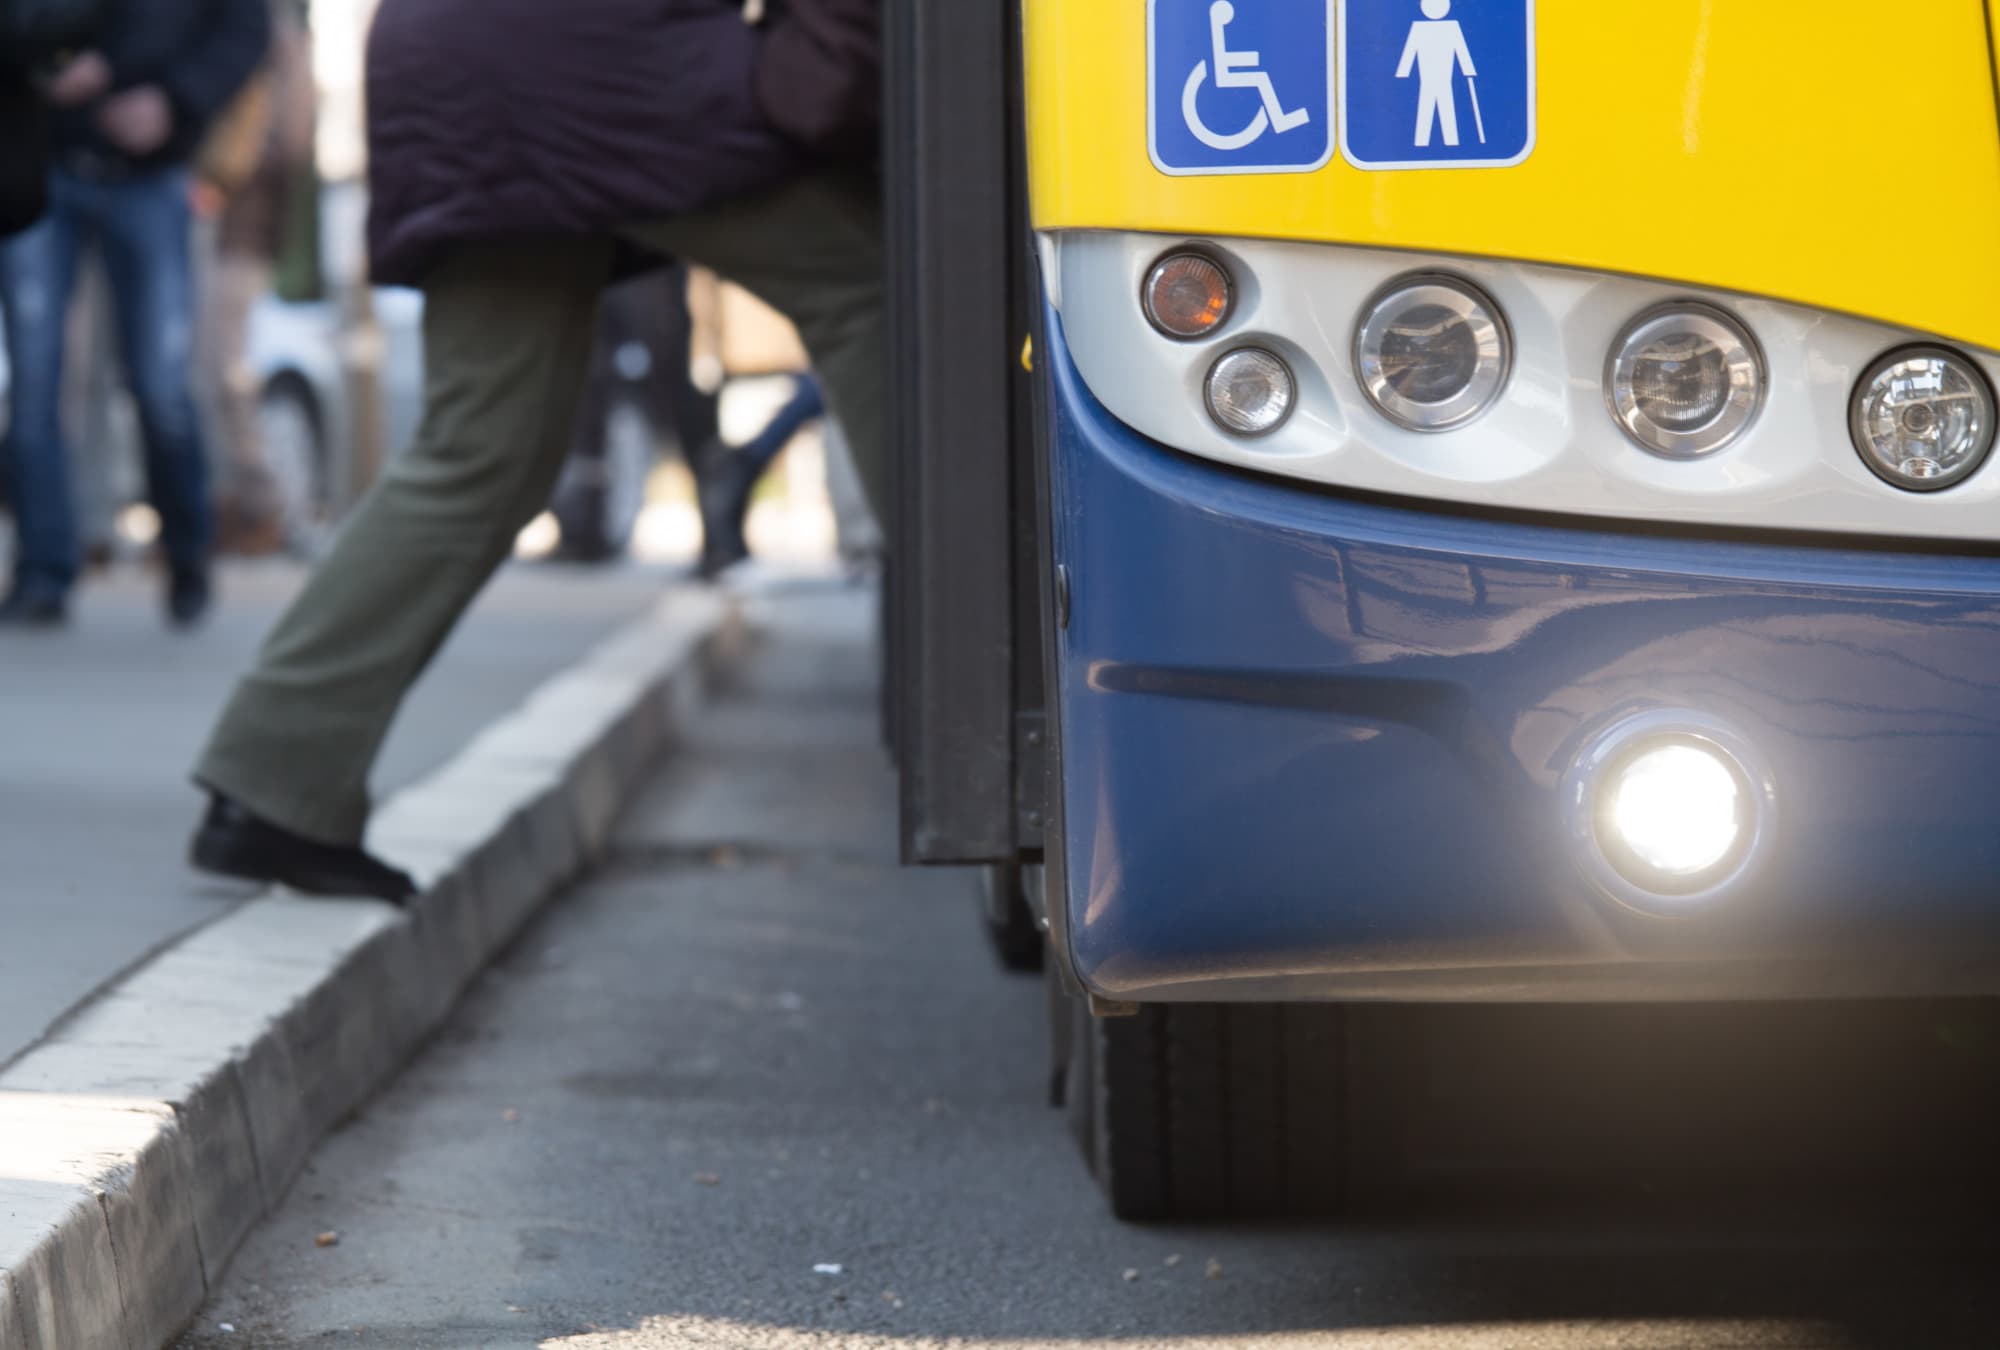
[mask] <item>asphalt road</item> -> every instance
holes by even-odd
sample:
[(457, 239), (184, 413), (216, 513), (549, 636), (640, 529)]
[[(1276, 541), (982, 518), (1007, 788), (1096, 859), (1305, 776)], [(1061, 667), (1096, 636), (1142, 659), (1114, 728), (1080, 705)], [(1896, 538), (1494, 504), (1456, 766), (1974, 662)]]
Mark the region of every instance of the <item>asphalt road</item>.
[[(210, 621), (194, 633), (169, 632), (161, 615), (156, 580), (130, 567), (80, 589), (72, 627), (58, 633), (0, 633), (0, 1064), (20, 1053), (65, 1012), (145, 954), (245, 899), (246, 889), (201, 878), (182, 865), (186, 841), (203, 803), (186, 777), (225, 698), (304, 577), (300, 567), (274, 562), (230, 566), (220, 573), (218, 606)], [(475, 733), (656, 599), (668, 579), (660, 570), (512, 566), (485, 592), (409, 700), (389, 738), (374, 781), (378, 794), (403, 785), (438, 765)]]
[[(253, 1236), (184, 1347), (443, 1347), (640, 1350), (662, 1347), (1451, 1347), (1455, 1348), (1856, 1347), (1907, 1350), (2000, 1345), (1989, 1200), (1945, 1154), (1996, 1137), (1951, 1091), (1902, 1096), (1868, 1036), (1849, 1041), (1832, 1022), (1711, 1013), (1687, 1021), (1616, 1017), (1599, 1038), (1547, 1039), (1548, 1013), (1500, 1017), (1378, 1014), (1368, 1024), (1419, 1065), (1392, 1140), (1404, 1177), (1346, 1222), (1304, 1226), (1123, 1226), (1107, 1217), (1045, 1095), (1042, 986), (1000, 973), (980, 944), (965, 877), (894, 866), (892, 781), (875, 746), (868, 596), (848, 592), (790, 601), (745, 691), (718, 709), (626, 825), (617, 860), (524, 938), (392, 1089), (323, 1147), (282, 1211)], [(1794, 1072), (1708, 1083), (1716, 1099), (1644, 1148), (1645, 1168), (1617, 1164), (1565, 1191), (1519, 1177), (1624, 1156), (1619, 1134), (1655, 1111), (1674, 1115), (1703, 1064), (1739, 1042), (1787, 1049)], [(1751, 1195), (1738, 1172), (1702, 1184), (1711, 1152), (1767, 1162), (1825, 1153), (1780, 1193)], [(1956, 1117), (1918, 1130), (1868, 1171), (1868, 1124), (1908, 1119), (1917, 1102)], [(1976, 1018), (1904, 1009), (1957, 1055), (1984, 1062)], [(1915, 1160), (1941, 1173), (1919, 1183), (1901, 1175)]]

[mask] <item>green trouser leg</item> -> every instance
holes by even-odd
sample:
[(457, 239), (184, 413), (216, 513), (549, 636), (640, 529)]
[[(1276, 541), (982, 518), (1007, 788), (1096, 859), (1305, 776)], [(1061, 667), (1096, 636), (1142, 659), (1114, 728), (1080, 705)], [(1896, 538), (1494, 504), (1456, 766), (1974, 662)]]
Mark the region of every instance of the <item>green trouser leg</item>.
[(626, 238), (708, 268), (753, 293), (794, 323), (820, 377), (832, 414), (842, 423), (872, 507), (886, 527), (890, 505), (884, 249), (879, 190), (872, 176), (828, 171), (694, 214), (623, 230)]
[[(507, 556), (519, 530), (544, 507), (565, 458), (588, 359), (595, 307), (614, 254), (609, 241), (466, 248), (436, 270), (426, 286), (426, 409), (415, 445), (397, 460), (343, 531), (333, 552), (283, 618), (223, 715), (194, 776), (269, 821), (311, 838), (342, 844), (359, 842), (368, 815), (367, 777), (400, 703), (475, 595)], [(692, 215), (623, 231), (633, 241), (707, 266), (752, 291), (795, 322), (854, 447), (856, 461), (878, 512), (888, 504), (883, 262), (878, 201), (868, 180), (828, 173)]]
[(510, 553), (517, 532), (544, 507), (564, 461), (590, 350), (596, 301), (611, 265), (611, 245), (585, 241), (531, 246), (469, 248), (438, 266), (425, 285), (425, 411), (413, 445), (393, 462), (341, 532), (333, 550), (269, 636), (254, 670), (237, 688), (195, 772), (198, 783), (230, 796), (267, 820), (310, 838), (338, 844), (359, 842), (369, 813), (367, 777), (400, 703), (478, 591)]

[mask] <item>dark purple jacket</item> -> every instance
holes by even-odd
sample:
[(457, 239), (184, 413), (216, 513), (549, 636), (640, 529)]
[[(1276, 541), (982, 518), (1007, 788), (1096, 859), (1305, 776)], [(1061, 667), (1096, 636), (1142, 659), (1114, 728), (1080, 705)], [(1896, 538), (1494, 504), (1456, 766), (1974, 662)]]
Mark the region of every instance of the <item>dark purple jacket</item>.
[[(383, 0), (370, 41), (368, 62), (371, 174), (370, 247), (377, 281), (415, 285), (444, 250), (463, 242), (606, 234), (622, 225), (673, 216), (772, 185), (809, 163), (814, 152), (774, 122), (757, 95), (758, 71), (767, 33), (744, 24), (740, 0)], [(878, 0), (791, 0), (808, 11), (825, 4), (874, 8)]]

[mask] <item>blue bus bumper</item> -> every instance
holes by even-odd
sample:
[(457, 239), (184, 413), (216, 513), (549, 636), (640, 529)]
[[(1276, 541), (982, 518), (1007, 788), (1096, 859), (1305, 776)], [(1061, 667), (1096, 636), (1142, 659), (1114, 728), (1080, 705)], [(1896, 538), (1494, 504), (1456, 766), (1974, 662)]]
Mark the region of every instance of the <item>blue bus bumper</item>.
[[(1047, 346), (1054, 548), (1070, 598), (1058, 645), (1061, 828), (1055, 929), (1076, 974), (1096, 993), (1123, 1000), (1348, 998), (1518, 1000), (1937, 995), (2000, 993), (2000, 559), (1630, 535), (1438, 514), (1261, 480), (1165, 449), (1116, 422), (1079, 381), (1052, 315)], [(1673, 918), (1635, 911), (1593, 883), (1560, 799), (1570, 767), (1605, 729), (1646, 710), (1681, 710), (1732, 726), (1769, 770), (1769, 850), (1754, 872)]]

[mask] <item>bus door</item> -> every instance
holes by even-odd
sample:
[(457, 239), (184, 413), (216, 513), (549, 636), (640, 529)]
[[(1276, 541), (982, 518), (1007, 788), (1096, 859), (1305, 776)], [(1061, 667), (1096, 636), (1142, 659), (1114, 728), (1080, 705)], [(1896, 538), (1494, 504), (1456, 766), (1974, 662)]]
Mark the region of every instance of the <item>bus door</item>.
[(908, 863), (984, 866), (990, 909), (1011, 964), (1036, 962), (1041, 944), (1019, 902), (1020, 866), (1040, 860), (1044, 834), (1043, 707), (1031, 394), (1026, 338), (1039, 304), (1027, 223), (1020, 108), (1018, 5), (891, 0), (885, 12), (893, 451), (897, 480), (885, 621), (888, 655), (885, 720), (901, 776), (902, 851)]

